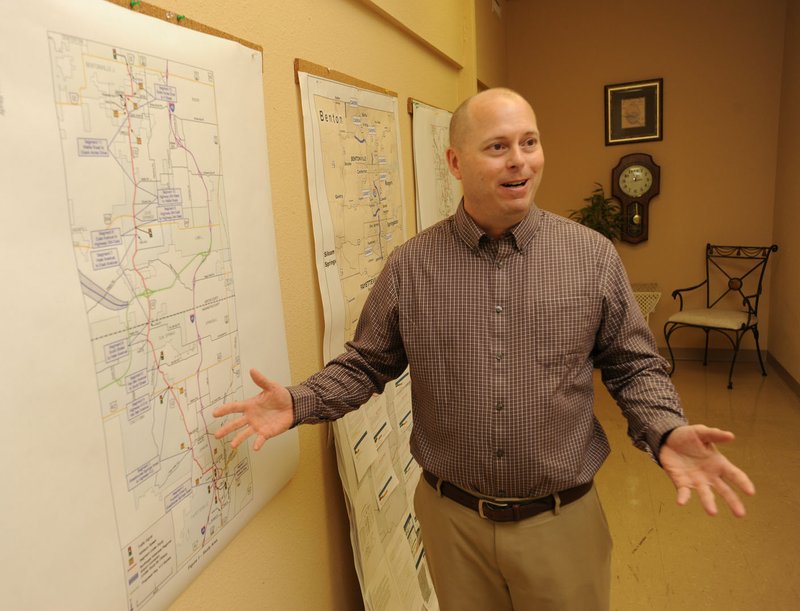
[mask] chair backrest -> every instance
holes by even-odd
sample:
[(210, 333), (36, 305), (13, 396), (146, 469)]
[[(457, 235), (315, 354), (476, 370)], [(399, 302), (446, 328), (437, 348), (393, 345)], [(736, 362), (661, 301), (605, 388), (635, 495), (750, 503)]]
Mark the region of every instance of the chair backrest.
[(771, 253), (778, 250), (778, 246), (774, 244), (767, 246), (735, 246), (706, 244), (706, 304), (708, 308), (719, 307), (748, 311), (752, 316), (757, 316), (759, 303), (767, 264)]

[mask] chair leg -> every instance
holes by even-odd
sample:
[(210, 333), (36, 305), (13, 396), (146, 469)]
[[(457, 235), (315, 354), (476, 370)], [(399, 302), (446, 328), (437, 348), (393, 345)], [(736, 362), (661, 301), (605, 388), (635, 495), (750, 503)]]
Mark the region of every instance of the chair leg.
[(705, 337), (704, 358), (703, 362), (703, 366), (707, 366), (708, 347), (709, 341), (709, 331), (708, 329), (704, 329)]
[(669, 376), (671, 377), (675, 370), (675, 360), (673, 352), (671, 348), (670, 341), (670, 337), (675, 328), (674, 326), (667, 330), (667, 325), (670, 323), (666, 323), (664, 327), (664, 333), (666, 342), (670, 357), (671, 365)]
[(734, 351), (731, 363), (729, 372), (728, 389), (732, 389), (732, 376), (734, 368), (740, 345), (744, 332), (740, 333), (736, 332), (736, 340), (734, 346)]
[(754, 335), (758, 358), (762, 373), (762, 376), (766, 376), (767, 374), (763, 361), (759, 343), (759, 333), (756, 325), (752, 329), (753, 335)]

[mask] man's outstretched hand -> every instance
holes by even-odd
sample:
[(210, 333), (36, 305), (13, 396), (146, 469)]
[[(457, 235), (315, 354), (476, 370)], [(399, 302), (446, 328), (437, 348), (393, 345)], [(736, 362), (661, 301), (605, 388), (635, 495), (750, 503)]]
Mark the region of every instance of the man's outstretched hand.
[(715, 493), (724, 499), (735, 516), (743, 517), (747, 511), (734, 488), (734, 486), (750, 497), (755, 494), (755, 487), (747, 475), (720, 453), (715, 444), (729, 442), (735, 439), (733, 433), (701, 425), (689, 425), (675, 428), (660, 449), (659, 461), (677, 489), (677, 501), (679, 505), (686, 505), (691, 497), (691, 491), (695, 490), (705, 511), (712, 516), (717, 514)]
[(213, 416), (220, 417), (235, 413), (242, 414), (239, 418), (232, 419), (217, 430), (214, 436), (219, 440), (234, 430), (241, 430), (232, 441), (231, 446), (235, 448), (252, 435), (256, 435), (253, 450), (259, 450), (267, 440), (284, 432), (291, 427), (293, 420), (293, 404), (291, 395), (284, 386), (268, 379), (255, 369), (250, 369), (250, 377), (262, 390), (259, 394), (244, 400), (225, 404), (213, 411)]

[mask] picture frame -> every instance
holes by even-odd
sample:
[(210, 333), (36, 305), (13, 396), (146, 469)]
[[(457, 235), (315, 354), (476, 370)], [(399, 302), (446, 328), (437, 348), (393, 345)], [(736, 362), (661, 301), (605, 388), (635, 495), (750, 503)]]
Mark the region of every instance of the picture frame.
[(645, 80), (607, 85), (604, 87), (605, 101), (605, 146), (652, 141), (659, 141), (663, 139), (663, 78)]

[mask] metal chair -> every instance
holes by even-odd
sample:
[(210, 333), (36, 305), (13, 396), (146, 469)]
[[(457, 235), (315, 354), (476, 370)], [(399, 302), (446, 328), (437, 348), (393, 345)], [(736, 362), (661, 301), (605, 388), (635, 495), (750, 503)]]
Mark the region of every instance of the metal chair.
[[(732, 343), (733, 351), (728, 380), (728, 389), (732, 389), (732, 374), (743, 336), (749, 331), (753, 334), (762, 375), (767, 376), (759, 346), (758, 311), (765, 273), (770, 254), (778, 250), (778, 245), (762, 246), (731, 246), (706, 244), (706, 279), (695, 286), (673, 290), (672, 297), (679, 299), (680, 311), (670, 316), (664, 326), (664, 333), (672, 365), (672, 373), (675, 369), (675, 360), (669, 340), (675, 331), (682, 328), (696, 328), (705, 331), (705, 345), (703, 365), (707, 365), (709, 334), (713, 330), (727, 338)], [(684, 294), (705, 287), (705, 308), (684, 309)]]

